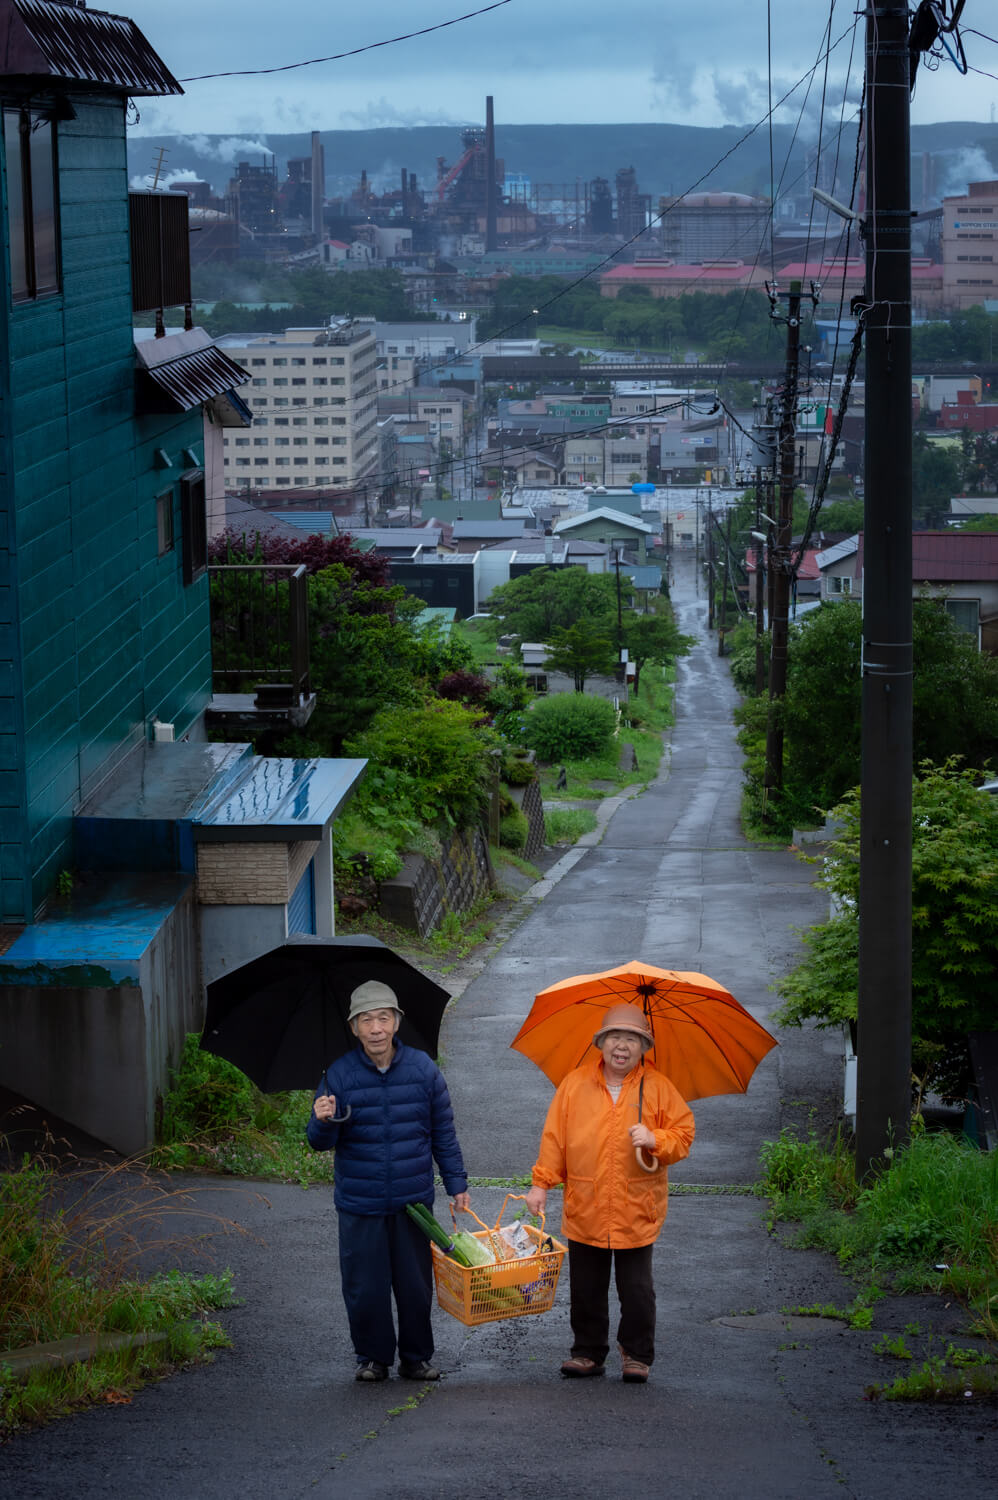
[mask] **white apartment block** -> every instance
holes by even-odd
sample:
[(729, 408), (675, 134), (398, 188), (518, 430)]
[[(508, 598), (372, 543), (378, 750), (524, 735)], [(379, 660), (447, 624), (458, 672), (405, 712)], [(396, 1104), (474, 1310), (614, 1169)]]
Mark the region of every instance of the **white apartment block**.
[(229, 356), (248, 371), (249, 381), (240, 392), (254, 413), (252, 428), (237, 437), (234, 431), (224, 437), (224, 473), (227, 490), (352, 486), (376, 470), (378, 457), (376, 344), (371, 324), (347, 323), (326, 328), (290, 328), (280, 334), (227, 336), (217, 340)]

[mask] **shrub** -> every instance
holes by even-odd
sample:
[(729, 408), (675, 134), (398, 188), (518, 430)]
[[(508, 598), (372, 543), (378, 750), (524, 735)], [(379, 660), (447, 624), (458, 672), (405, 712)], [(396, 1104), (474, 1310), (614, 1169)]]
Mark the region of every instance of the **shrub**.
[(457, 670), (448, 673), (438, 683), (436, 691), (440, 698), (451, 701), (457, 701), (469, 704), (482, 704), (490, 697), (492, 687), (488, 679), (476, 672), (468, 670)]
[(186, 1142), (196, 1137), (216, 1138), (257, 1119), (268, 1111), (264, 1097), (244, 1073), (226, 1061), (200, 1049), (197, 1034), (187, 1034), (179, 1067), (171, 1071), (171, 1088), (164, 1101), (160, 1137), (164, 1145)]
[(497, 739), (481, 722), (481, 715), (461, 704), (437, 699), (418, 707), (402, 706), (381, 709), (365, 732), (349, 741), (345, 747), (348, 754), (369, 758), (371, 766), (354, 804), (358, 812), (377, 822), (379, 809), (390, 817), (393, 825), (405, 820), (430, 826), (441, 824), (463, 828), (474, 825), (487, 804), (495, 773), (492, 751)]
[(526, 847), (529, 831), (528, 821), (521, 809), (515, 807), (500, 819), (499, 841), (501, 847), (514, 850), (521, 850)]
[(615, 727), (616, 715), (612, 704), (601, 698), (572, 693), (554, 695), (538, 702), (526, 719), (525, 741), (539, 756), (548, 761), (585, 758), (605, 750), (611, 741)]
[(536, 778), (536, 771), (534, 765), (528, 760), (511, 758), (506, 760), (502, 773), (502, 778), (509, 786), (523, 786), (528, 784)]

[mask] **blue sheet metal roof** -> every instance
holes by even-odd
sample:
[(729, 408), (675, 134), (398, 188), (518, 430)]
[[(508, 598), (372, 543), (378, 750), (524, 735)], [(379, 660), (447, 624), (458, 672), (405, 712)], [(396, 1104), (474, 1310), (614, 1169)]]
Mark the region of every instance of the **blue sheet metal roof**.
[(141, 959), (191, 884), (190, 875), (165, 873), (120, 874), (74, 890), (71, 906), (53, 905), (43, 921), (27, 925), (0, 959), (0, 985), (45, 986), (92, 989), (139, 985)]
[(110, 783), (98, 790), (82, 807), (75, 820), (80, 867), (147, 868), (153, 867), (192, 868), (194, 847), (199, 842), (286, 842), (317, 839), (354, 789), (367, 763), (363, 760), (256, 756), (248, 744), (182, 743), (145, 745), (130, 756)]
[(334, 514), (328, 511), (288, 512), (281, 511), (272, 513), (279, 520), (309, 535), (331, 536), (336, 534), (337, 530)]

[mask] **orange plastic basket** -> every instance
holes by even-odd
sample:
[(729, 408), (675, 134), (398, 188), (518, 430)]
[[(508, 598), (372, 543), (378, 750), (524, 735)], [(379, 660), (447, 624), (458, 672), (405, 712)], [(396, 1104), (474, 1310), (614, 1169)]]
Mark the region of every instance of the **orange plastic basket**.
[[(562, 1262), (568, 1248), (552, 1238), (550, 1250), (539, 1250), (531, 1256), (475, 1267), (464, 1267), (447, 1255), (435, 1244), (430, 1244), (438, 1304), (441, 1308), (467, 1326), (547, 1312), (553, 1304)], [(492, 1237), (500, 1226), (509, 1198), (522, 1195), (507, 1194), (492, 1231), (470, 1210), (466, 1210), (483, 1228), (472, 1236), (493, 1249)], [(550, 1238), (545, 1232), (543, 1227), (522, 1226), (537, 1245)]]

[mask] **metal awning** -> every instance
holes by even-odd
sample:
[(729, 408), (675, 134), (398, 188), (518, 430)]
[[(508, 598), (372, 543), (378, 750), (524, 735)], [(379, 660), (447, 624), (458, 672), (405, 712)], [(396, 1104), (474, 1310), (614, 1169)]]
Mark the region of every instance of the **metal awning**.
[(247, 374), (217, 348), (212, 346), (207, 348), (149, 368), (145, 372), (148, 377), (169, 399), (178, 411), (186, 411), (214, 397), (229, 394), (235, 385), (245, 382)]
[(131, 19), (52, 0), (0, 0), (0, 57), (5, 77), (44, 78), (69, 85), (116, 88), (133, 96), (158, 96), (183, 94), (183, 89)]

